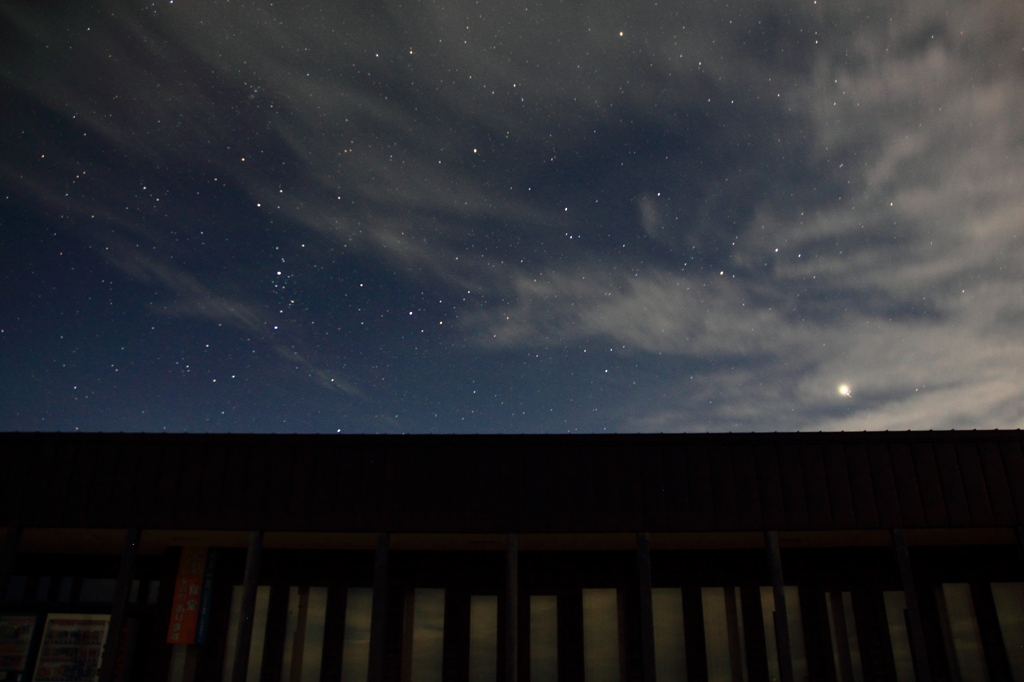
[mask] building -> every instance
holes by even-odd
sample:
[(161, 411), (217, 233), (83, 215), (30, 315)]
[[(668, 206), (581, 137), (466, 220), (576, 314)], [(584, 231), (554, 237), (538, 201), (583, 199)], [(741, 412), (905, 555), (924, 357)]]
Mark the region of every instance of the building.
[(927, 680), (1024, 682), (1024, 435), (1021, 431), (881, 433), (559, 436), (315, 436), (68, 434), (0, 434), (0, 611), (0, 679), (92, 679), (101, 639), (107, 643), (98, 678), (179, 682), (658, 682), (813, 680), (842, 682)]

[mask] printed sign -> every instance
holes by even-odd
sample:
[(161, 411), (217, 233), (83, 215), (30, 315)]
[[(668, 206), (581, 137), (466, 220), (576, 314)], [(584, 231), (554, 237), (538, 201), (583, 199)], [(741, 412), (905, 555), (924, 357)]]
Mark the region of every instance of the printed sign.
[(36, 622), (36, 616), (1, 616), (0, 621), (0, 672), (21, 672), (26, 667), (29, 649)]
[(167, 640), (171, 644), (191, 644), (195, 642), (201, 595), (206, 571), (207, 548), (187, 547), (182, 549), (177, 577), (175, 582)]
[(47, 617), (33, 678), (34, 682), (93, 682), (97, 679), (110, 618), (109, 614), (64, 614), (50, 613)]

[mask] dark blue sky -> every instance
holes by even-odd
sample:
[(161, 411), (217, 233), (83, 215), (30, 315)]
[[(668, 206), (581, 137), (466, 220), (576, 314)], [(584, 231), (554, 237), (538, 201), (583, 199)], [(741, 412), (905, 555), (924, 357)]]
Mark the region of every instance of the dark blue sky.
[(1022, 427), (1024, 416), (1024, 19), (1019, 2), (538, 2), (135, 2), (4, 2), (0, 15), (0, 430), (372, 432), (711, 431)]

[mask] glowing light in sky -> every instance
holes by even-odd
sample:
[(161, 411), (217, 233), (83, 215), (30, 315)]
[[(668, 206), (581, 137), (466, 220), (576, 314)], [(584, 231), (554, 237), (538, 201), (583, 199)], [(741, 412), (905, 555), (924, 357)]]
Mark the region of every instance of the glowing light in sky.
[(846, 397), (851, 397), (851, 387), (847, 384), (844, 383), (839, 385), (837, 389), (838, 393)]

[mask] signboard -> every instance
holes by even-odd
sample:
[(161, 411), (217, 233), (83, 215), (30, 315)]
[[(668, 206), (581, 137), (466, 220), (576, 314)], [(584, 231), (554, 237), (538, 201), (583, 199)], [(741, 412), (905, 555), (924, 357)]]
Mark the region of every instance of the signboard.
[(1, 616), (0, 621), (0, 672), (21, 672), (25, 669), (36, 622), (36, 616)]
[(175, 583), (167, 636), (167, 642), (171, 644), (195, 644), (200, 602), (206, 570), (207, 548), (193, 547), (184, 547), (182, 551)]
[(47, 617), (33, 678), (34, 682), (93, 682), (97, 679), (110, 618), (110, 614), (70, 614), (50, 613)]

